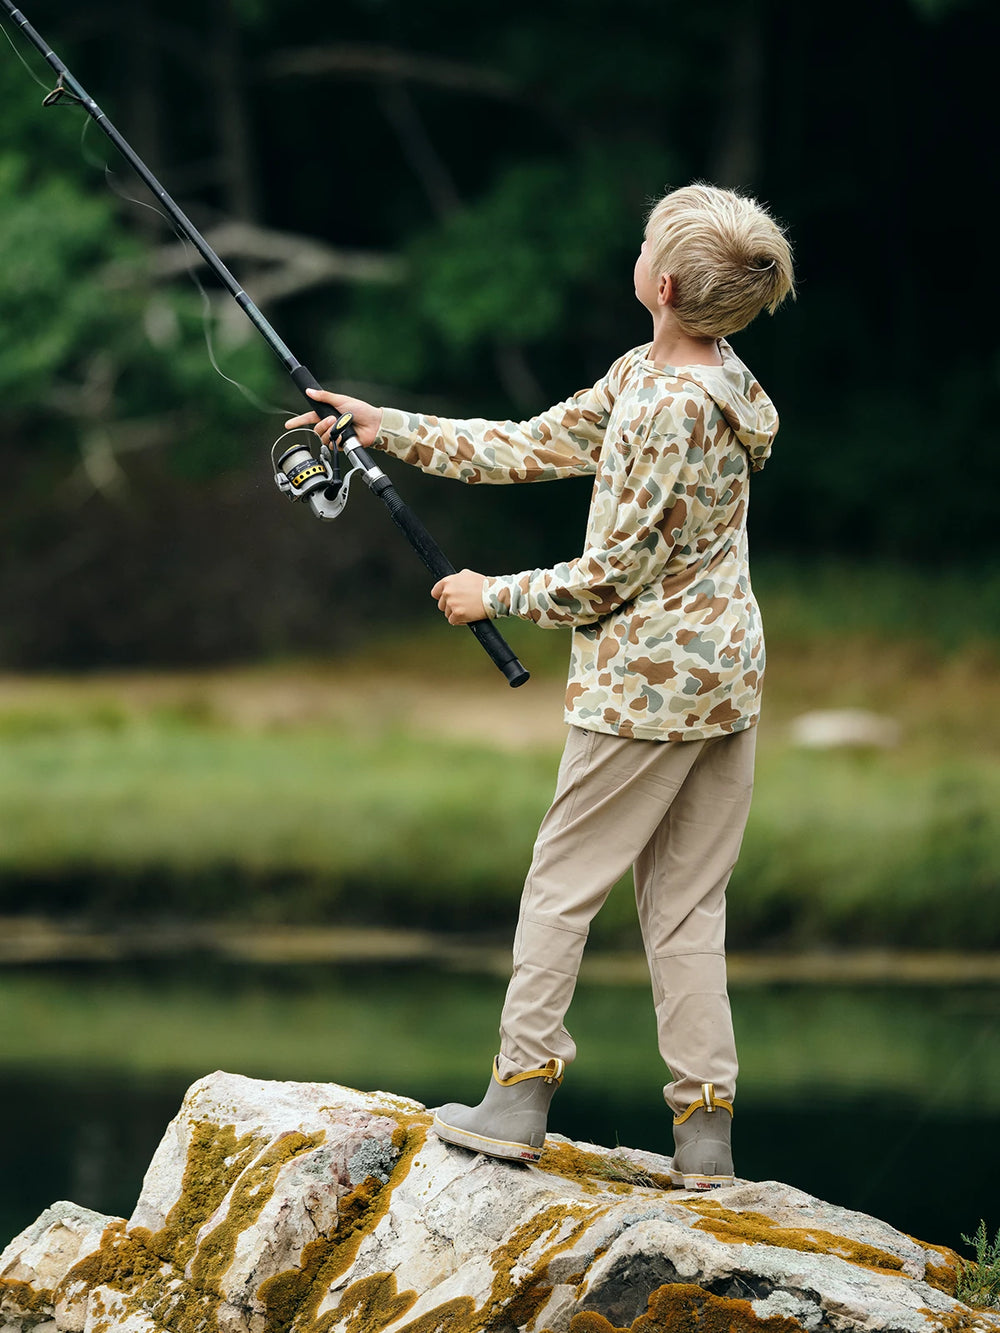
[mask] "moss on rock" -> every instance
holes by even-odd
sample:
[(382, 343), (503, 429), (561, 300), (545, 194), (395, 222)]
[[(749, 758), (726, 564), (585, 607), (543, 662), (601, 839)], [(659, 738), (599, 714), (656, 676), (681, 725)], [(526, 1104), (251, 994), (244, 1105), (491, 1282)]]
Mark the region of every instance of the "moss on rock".
[(574, 1315), (570, 1322), (569, 1333), (802, 1333), (802, 1325), (787, 1316), (770, 1316), (763, 1319), (756, 1315), (749, 1300), (734, 1299), (717, 1296), (694, 1284), (676, 1283), (659, 1287), (649, 1298), (646, 1311), (625, 1328), (611, 1324), (603, 1315), (590, 1312)]
[(12, 1314), (39, 1315), (50, 1312), (53, 1306), (54, 1294), (51, 1290), (43, 1288), (35, 1288), (25, 1281), (3, 1278), (0, 1282), (0, 1315)]
[(662, 1191), (674, 1188), (668, 1176), (636, 1167), (620, 1154), (608, 1154), (588, 1151), (573, 1144), (548, 1140), (546, 1144), (537, 1168), (549, 1174), (558, 1175), (578, 1183), (585, 1192), (595, 1194), (606, 1191), (613, 1193), (628, 1193), (634, 1188), (644, 1188)]
[(804, 1252), (832, 1255), (861, 1266), (884, 1272), (901, 1272), (904, 1262), (897, 1256), (879, 1248), (817, 1228), (785, 1228), (768, 1216), (759, 1212), (727, 1209), (715, 1200), (679, 1200), (684, 1207), (703, 1215), (694, 1227), (708, 1232), (720, 1240), (731, 1243), (760, 1244)]
[(391, 1142), (398, 1155), (387, 1182), (371, 1174), (338, 1201), (336, 1229), (306, 1246), (297, 1267), (272, 1276), (261, 1284), (256, 1293), (266, 1312), (268, 1333), (287, 1333), (294, 1322), (298, 1333), (326, 1333), (341, 1317), (352, 1290), (349, 1286), (335, 1309), (319, 1314), (319, 1309), (333, 1282), (345, 1272), (354, 1261), (365, 1237), (372, 1232), (388, 1211), (393, 1191), (407, 1176), (417, 1153), (424, 1143), (432, 1118), (426, 1113), (407, 1113), (395, 1107), (378, 1107), (374, 1113), (395, 1121)]

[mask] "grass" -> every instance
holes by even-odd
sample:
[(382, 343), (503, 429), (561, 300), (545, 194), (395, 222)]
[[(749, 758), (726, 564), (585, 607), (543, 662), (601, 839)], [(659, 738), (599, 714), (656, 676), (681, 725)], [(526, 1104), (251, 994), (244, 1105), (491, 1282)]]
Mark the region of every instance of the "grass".
[(1000, 1229), (992, 1241), (989, 1240), (985, 1221), (981, 1220), (975, 1236), (971, 1239), (963, 1233), (962, 1239), (966, 1244), (974, 1247), (976, 1254), (975, 1260), (962, 1260), (955, 1294), (957, 1299), (972, 1307), (982, 1309), (1000, 1309)]
[(619, 1150), (601, 1159), (600, 1164), (594, 1169), (593, 1174), (598, 1177), (613, 1182), (645, 1188), (658, 1188), (657, 1180), (639, 1167)]
[[(510, 639), (536, 675), (530, 686), (512, 693), (491, 672), (472, 636), (434, 627), (410, 640), (371, 645), (361, 657), (331, 666), (290, 665), (187, 675), (124, 675), (89, 678), (0, 678), (0, 910), (96, 915), (232, 916), (245, 920), (350, 922), (509, 930), (537, 824), (550, 799), (562, 734), (560, 699), (567, 639), (512, 623)], [(766, 564), (756, 580), (769, 629), (769, 668), (754, 807), (730, 896), (731, 946), (897, 945), (975, 949), (1000, 947), (1000, 649), (983, 631), (1000, 589), (1000, 576), (973, 585), (951, 575), (935, 579), (894, 571), (782, 570)], [(805, 751), (791, 743), (788, 723), (803, 710), (859, 706), (890, 716), (901, 728), (901, 745), (886, 751)], [(597, 920), (594, 937), (609, 943), (632, 941), (636, 927), (628, 892), (618, 892)]]
[(793, 556), (755, 558), (753, 562), (754, 586), (763, 609), (770, 638), (777, 643), (831, 642), (874, 638), (883, 643), (923, 644), (932, 655), (948, 657), (978, 648), (995, 654), (1000, 623), (1000, 567), (943, 567), (930, 564), (920, 569), (905, 565), (852, 563), (833, 559), (805, 561)]

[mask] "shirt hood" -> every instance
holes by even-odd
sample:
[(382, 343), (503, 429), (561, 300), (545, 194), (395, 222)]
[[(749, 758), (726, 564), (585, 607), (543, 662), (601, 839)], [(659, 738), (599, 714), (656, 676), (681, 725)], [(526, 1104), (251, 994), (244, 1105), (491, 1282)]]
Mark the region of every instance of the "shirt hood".
[(727, 422), (747, 452), (753, 470), (760, 470), (770, 454), (773, 440), (778, 428), (778, 414), (773, 404), (757, 380), (724, 339), (719, 339), (719, 346), (723, 361), (723, 366), (687, 366), (676, 370), (677, 378), (697, 384), (716, 402)]

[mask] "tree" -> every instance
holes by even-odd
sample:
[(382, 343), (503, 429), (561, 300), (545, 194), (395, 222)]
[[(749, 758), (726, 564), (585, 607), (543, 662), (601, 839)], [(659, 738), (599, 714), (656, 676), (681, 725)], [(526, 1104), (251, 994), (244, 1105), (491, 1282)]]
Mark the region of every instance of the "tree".
[[(835, 16), (784, 0), (714, 0), (680, 9), (634, 0), (626, 21), (609, 0), (580, 0), (569, 24), (560, 10), (512, 0), (500, 10), (470, 10), (454, 1), (350, 0), (334, 12), (309, 0), (113, 1), (79, 10), (33, 0), (31, 16), (222, 252), (301, 356), (324, 378), (376, 399), (461, 414), (524, 415), (576, 390), (647, 333), (629, 279), (646, 203), (669, 185), (704, 176), (755, 190), (789, 225), (798, 256), (799, 304), (740, 336), (738, 346), (783, 409), (783, 436), (753, 500), (756, 548), (946, 559), (989, 551), (996, 451), (981, 448), (998, 372), (991, 310), (981, 291), (993, 254), (984, 191), (996, 16), (985, 0), (847, 0)], [(268, 401), (295, 406), (266, 350), (227, 295), (192, 290), (180, 246), (105, 144), (70, 108), (40, 112), (22, 66), (0, 57), (4, 126), (0, 168), (0, 421), (9, 454), (4, 538), (19, 557), (0, 578), (5, 662), (89, 660), (112, 640), (131, 656), (208, 656), (331, 642), (365, 617), (365, 597), (344, 590), (348, 571), (379, 569), (392, 586), (378, 593), (394, 609), (408, 604), (423, 576), (389, 531), (352, 515), (333, 537), (259, 492), (268, 472), (263, 450), (278, 431), (212, 369), (205, 332), (225, 373)], [(585, 494), (572, 487), (458, 497), (410, 474), (402, 487), (458, 561), (510, 569), (561, 557), (578, 542)], [(169, 621), (198, 583), (195, 559), (158, 560), (165, 513), (220, 589), (196, 634)], [(975, 459), (976, 485), (963, 489), (961, 544), (925, 519), (945, 461)], [(222, 523), (223, 511), (254, 527), (254, 593), (243, 593), (237, 522)], [(95, 583), (89, 633), (68, 601), (67, 568)], [(324, 575), (290, 594), (287, 574), (336, 550), (337, 587)], [(136, 588), (122, 611), (120, 559), (124, 528)], [(330, 595), (353, 610), (334, 628), (324, 608)], [(23, 563), (31, 567), (37, 595), (23, 597)], [(155, 580), (159, 607), (151, 612), (140, 594)], [(106, 191), (100, 164), (109, 160), (114, 194)]]

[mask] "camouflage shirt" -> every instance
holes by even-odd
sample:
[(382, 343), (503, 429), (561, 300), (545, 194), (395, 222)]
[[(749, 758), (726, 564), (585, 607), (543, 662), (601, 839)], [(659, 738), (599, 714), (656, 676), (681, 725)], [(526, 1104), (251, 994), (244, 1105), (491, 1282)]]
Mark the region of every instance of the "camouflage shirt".
[(592, 387), (524, 423), (445, 419), (385, 409), (378, 447), (427, 472), (468, 482), (499, 483), (542, 481), (593, 473), (595, 478), (583, 554), (553, 567), (487, 579), (484, 608), (491, 617), (518, 616), (544, 627), (573, 628), (565, 719), (576, 727), (638, 739), (694, 740), (742, 730), (757, 723), (765, 657), (761, 621), (749, 579), (746, 522), (750, 471), (764, 466), (777, 426), (777, 414), (767, 395), (725, 341), (720, 342), (723, 366), (658, 367), (648, 359), (649, 345), (630, 350)]

